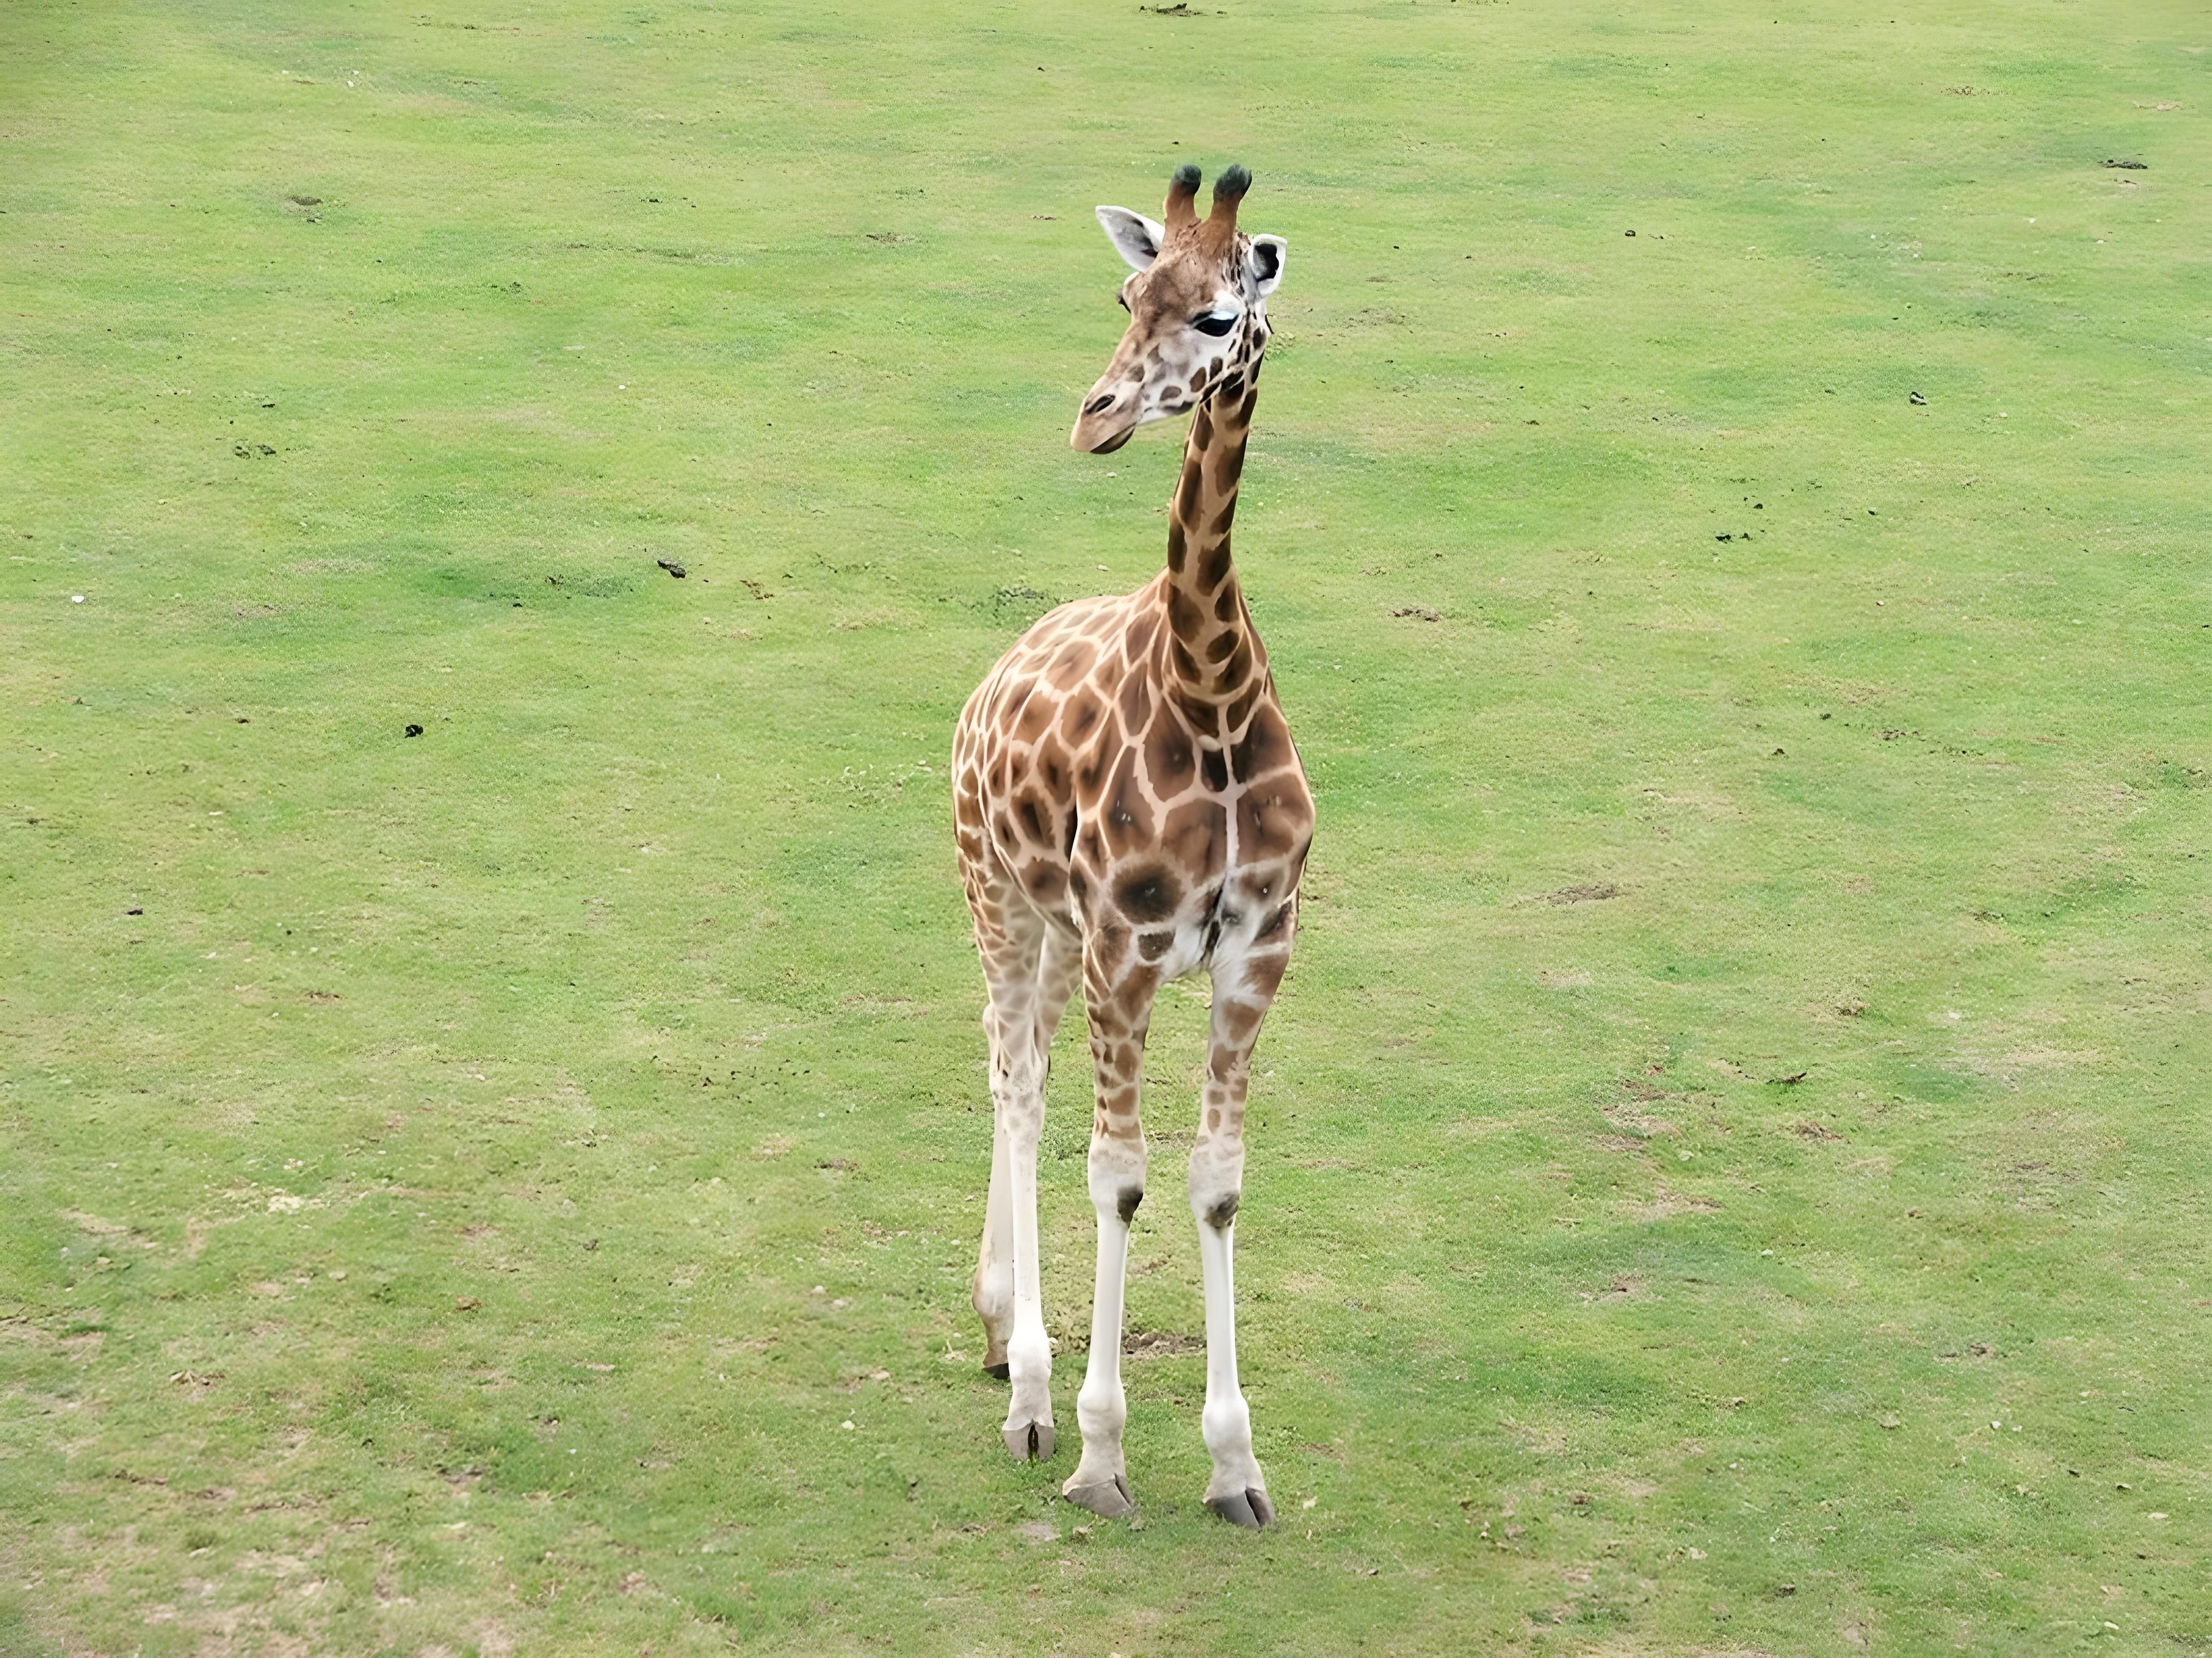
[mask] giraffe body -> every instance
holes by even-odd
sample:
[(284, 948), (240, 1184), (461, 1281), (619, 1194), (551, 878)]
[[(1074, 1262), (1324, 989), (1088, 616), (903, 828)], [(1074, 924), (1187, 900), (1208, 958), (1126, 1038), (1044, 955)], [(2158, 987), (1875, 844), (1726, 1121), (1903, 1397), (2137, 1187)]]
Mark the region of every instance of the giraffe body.
[(1116, 208), (1098, 210), (1109, 236), (1136, 270), (1121, 294), (1132, 320), (1109, 368), (1087, 398), (1071, 441), (1079, 449), (1110, 453), (1141, 423), (1195, 409), (1170, 515), (1166, 569), (1136, 593), (1078, 601), (1048, 614), (1013, 646), (968, 701), (956, 731), (953, 780), (959, 862), (987, 980), (994, 1127), (991, 1184), (973, 1301), (987, 1330), (986, 1365), (1013, 1384), (1004, 1438), (1016, 1456), (1049, 1456), (1054, 1441), (1036, 1236), (1036, 1160), (1049, 1046), (1068, 999), (1082, 990), (1090, 1031), (1097, 1094), (1089, 1166), (1099, 1244), (1090, 1358), (1078, 1406), (1084, 1457), (1064, 1488), (1070, 1498), (1105, 1515), (1132, 1507), (1121, 1455), (1121, 1308), (1130, 1223), (1144, 1197), (1147, 1153), (1138, 1111), (1144, 1044), (1158, 986), (1203, 968), (1212, 978), (1211, 1050), (1188, 1182), (1206, 1276), (1209, 1388), (1201, 1425), (1216, 1467), (1206, 1501), (1230, 1519), (1257, 1527), (1272, 1516), (1237, 1379), (1231, 1255), (1244, 1155), (1243, 1127), (1250, 1053), (1287, 963), (1314, 817), (1310, 796), (1230, 556), (1230, 532), (1267, 332), (1263, 303), (1282, 271), (1282, 243), (1237, 232), (1234, 214), (1249, 177), (1233, 168), (1218, 184), (1212, 217), (1195, 217), (1196, 169), (1184, 169), (1170, 193), (1164, 225)]

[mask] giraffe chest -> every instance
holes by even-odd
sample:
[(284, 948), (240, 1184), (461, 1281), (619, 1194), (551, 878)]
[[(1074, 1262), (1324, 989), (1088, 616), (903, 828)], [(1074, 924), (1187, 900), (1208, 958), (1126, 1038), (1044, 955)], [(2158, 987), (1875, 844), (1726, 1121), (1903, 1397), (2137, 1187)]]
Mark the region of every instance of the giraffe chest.
[(1132, 744), (1117, 759), (1094, 797), (1078, 796), (1068, 881), (1070, 918), (1087, 928), (1127, 932), (1138, 955), (1170, 978), (1237, 956), (1286, 933), (1295, 914), (1296, 891), (1314, 821), (1310, 797), (1285, 732), (1282, 763), (1245, 775), (1234, 749), (1197, 744), (1189, 775), (1178, 765), (1148, 767), (1146, 749)]
[(1011, 653), (970, 703), (956, 749), (956, 803), (964, 855), (987, 858), (1045, 918), (1066, 929), (1114, 936), (1167, 977), (1287, 938), (1313, 820), (1312, 802), (1287, 729), (1261, 671), (1232, 731), (1216, 706), (1184, 706), (1167, 680), (1151, 613), (1133, 597), (1055, 611)]
[[(1271, 787), (1264, 807), (1255, 799), (1256, 791), (1237, 790), (1205, 805), (1216, 829), (1202, 854), (1182, 861), (1139, 848), (1118, 859), (1094, 859), (1079, 848), (1069, 877), (1073, 918), (1086, 930), (1127, 936), (1134, 956), (1169, 980), (1206, 968), (1217, 973), (1257, 949), (1289, 941), (1311, 814), (1303, 791)], [(1286, 845), (1263, 847), (1254, 820), (1281, 822)], [(1294, 820), (1301, 825), (1293, 837), (1286, 826)]]

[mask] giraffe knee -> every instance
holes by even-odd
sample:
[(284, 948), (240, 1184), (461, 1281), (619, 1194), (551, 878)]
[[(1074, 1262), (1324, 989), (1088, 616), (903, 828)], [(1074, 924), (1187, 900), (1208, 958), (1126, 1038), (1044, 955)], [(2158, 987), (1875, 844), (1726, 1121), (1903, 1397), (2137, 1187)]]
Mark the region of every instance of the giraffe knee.
[(1095, 1134), (1089, 1159), (1089, 1191), (1099, 1224), (1105, 1224), (1109, 1216), (1117, 1217), (1123, 1225), (1130, 1224), (1145, 1195), (1146, 1157), (1141, 1140), (1133, 1145), (1117, 1138)]
[(1089, 1157), (1088, 1186), (1094, 1209), (1102, 1220), (1109, 1214), (1117, 1215), (1125, 1224), (1133, 1218), (1145, 1194), (1147, 1161), (1146, 1150), (1140, 1138), (1132, 1139), (1103, 1131), (1094, 1133)]
[(1209, 1144), (1203, 1141), (1194, 1150), (1189, 1172), (1188, 1188), (1192, 1213), (1200, 1223), (1218, 1231), (1226, 1231), (1232, 1223), (1239, 1206), (1244, 1157), (1241, 1143), (1225, 1145), (1218, 1142)]

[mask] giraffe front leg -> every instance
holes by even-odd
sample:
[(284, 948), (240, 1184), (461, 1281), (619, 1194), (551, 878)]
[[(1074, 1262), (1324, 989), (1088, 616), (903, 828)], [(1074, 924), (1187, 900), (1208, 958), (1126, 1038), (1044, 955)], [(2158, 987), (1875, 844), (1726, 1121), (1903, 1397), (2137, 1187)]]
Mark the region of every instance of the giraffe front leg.
[(1244, 1156), (1243, 1122), (1251, 1050), (1286, 961), (1287, 948), (1226, 968), (1217, 965), (1212, 1020), (1212, 1048), (1203, 1096), (1201, 1124), (1193, 1148), (1189, 1173), (1189, 1198), (1198, 1224), (1205, 1297), (1207, 1350), (1207, 1384), (1201, 1431), (1214, 1467), (1204, 1500), (1213, 1511), (1240, 1527), (1258, 1529), (1273, 1521), (1273, 1511), (1252, 1445), (1249, 1412), (1238, 1382), (1233, 1279), (1234, 1222), (1240, 1199)]
[(1090, 1346), (1085, 1380), (1076, 1404), (1083, 1442), (1082, 1461), (1063, 1486), (1063, 1494), (1076, 1504), (1108, 1517), (1133, 1512), (1134, 1503), (1127, 1482), (1122, 1440), (1127, 1410), (1120, 1368), (1127, 1257), (1133, 1218), (1143, 1198), (1146, 1151), (1133, 1114), (1127, 1127), (1134, 1132), (1126, 1140), (1103, 1131), (1094, 1134), (1090, 1157), (1090, 1185), (1097, 1215), (1097, 1253)]
[(1233, 1281), (1233, 1209), (1224, 1216), (1221, 1206), (1235, 1199), (1216, 1199), (1209, 1209), (1194, 1191), (1194, 1209), (1199, 1211), (1207, 1340), (1206, 1399), (1202, 1415), (1202, 1435), (1213, 1462), (1213, 1472), (1203, 1499), (1209, 1509), (1240, 1527), (1258, 1530), (1273, 1520), (1273, 1511), (1252, 1445), (1249, 1411), (1239, 1385), (1236, 1347)]
[(1102, 1103), (1090, 1151), (1090, 1187), (1097, 1218), (1097, 1248), (1091, 1339), (1085, 1381), (1078, 1399), (1078, 1415), (1084, 1441), (1081, 1462), (1062, 1488), (1069, 1500), (1104, 1516), (1129, 1513), (1135, 1507), (1127, 1480), (1122, 1442), (1127, 1408), (1120, 1370), (1127, 1248), (1133, 1218), (1143, 1198), (1147, 1155), (1133, 1102), (1134, 1079), (1128, 1087), (1133, 1098), (1126, 1112), (1110, 1114)]

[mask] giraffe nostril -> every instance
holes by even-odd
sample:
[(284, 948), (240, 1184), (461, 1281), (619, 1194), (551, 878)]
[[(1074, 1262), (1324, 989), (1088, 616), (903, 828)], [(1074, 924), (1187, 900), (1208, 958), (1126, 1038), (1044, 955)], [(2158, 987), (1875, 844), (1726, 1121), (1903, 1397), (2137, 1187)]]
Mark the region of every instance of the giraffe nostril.
[(1116, 401), (1116, 394), (1109, 392), (1095, 398), (1085, 407), (1085, 413), (1088, 415), (1093, 415), (1102, 412), (1110, 407)]

